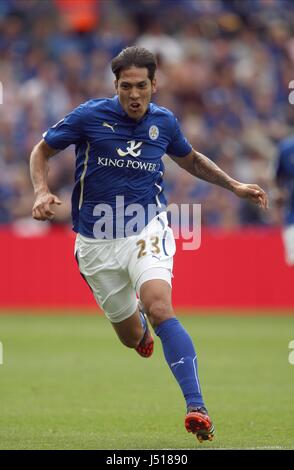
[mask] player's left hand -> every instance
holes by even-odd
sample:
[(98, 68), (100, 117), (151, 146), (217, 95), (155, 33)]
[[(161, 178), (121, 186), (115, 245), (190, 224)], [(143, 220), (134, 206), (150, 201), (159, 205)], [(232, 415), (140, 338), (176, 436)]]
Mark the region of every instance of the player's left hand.
[(242, 198), (247, 199), (253, 203), (256, 204), (263, 209), (268, 209), (268, 197), (265, 191), (256, 184), (247, 184), (239, 183), (239, 184), (235, 186), (233, 191), (238, 197)]

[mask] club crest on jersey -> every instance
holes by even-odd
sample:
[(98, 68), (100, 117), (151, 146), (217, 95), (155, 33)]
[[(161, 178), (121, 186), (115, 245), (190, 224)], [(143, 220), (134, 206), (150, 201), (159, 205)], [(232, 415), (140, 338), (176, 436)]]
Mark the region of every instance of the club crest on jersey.
[(117, 152), (119, 156), (124, 157), (128, 155), (132, 156), (133, 157), (139, 157), (141, 154), (141, 150), (136, 150), (139, 149), (141, 147), (143, 142), (137, 142), (137, 144), (135, 140), (131, 140), (133, 141), (129, 141), (126, 143), (131, 145), (127, 146), (126, 151), (122, 150), (119, 148), (117, 148)]
[(158, 138), (159, 134), (159, 130), (157, 126), (156, 125), (152, 125), (149, 130), (149, 136), (151, 140), (156, 140)]

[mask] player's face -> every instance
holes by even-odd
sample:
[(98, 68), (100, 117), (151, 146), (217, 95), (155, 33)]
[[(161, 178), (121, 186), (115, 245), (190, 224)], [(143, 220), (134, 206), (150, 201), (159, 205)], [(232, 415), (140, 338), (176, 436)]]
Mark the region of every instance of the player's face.
[(146, 112), (151, 99), (151, 95), (156, 91), (156, 81), (155, 79), (151, 81), (148, 77), (148, 68), (139, 68), (134, 66), (132, 67), (121, 71), (119, 79), (115, 81), (115, 86), (121, 106), (131, 119), (138, 120), (142, 118)]

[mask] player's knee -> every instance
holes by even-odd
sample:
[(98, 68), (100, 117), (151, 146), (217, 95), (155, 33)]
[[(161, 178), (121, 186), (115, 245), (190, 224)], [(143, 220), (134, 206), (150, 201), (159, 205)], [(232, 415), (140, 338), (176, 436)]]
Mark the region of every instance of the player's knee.
[(170, 303), (163, 300), (156, 300), (152, 302), (151, 303), (148, 309), (147, 314), (150, 322), (153, 327), (158, 327), (161, 323), (169, 318), (173, 317), (174, 315), (171, 304)]

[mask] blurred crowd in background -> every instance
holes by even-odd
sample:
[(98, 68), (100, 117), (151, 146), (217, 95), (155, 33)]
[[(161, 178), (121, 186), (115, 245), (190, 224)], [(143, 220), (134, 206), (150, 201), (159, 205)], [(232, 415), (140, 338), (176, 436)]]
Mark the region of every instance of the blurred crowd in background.
[[(0, 0), (0, 79), (3, 85), (3, 102), (0, 106), (0, 224), (12, 223), (16, 225), (30, 220), (34, 197), (29, 177), (29, 156), (33, 147), (42, 137), (43, 132), (75, 107), (88, 99), (114, 95), (113, 78), (109, 64), (112, 58), (125, 47), (136, 44), (147, 48), (156, 54), (159, 66), (157, 74), (158, 90), (153, 99), (157, 104), (170, 108), (179, 118), (184, 132), (194, 148), (208, 156), (232, 176), (242, 181), (260, 184), (266, 190), (271, 190), (278, 141), (294, 132), (294, 106), (289, 104), (289, 84), (294, 78), (294, 2), (285, 0), (36, 0)], [(242, 202), (229, 192), (191, 177), (167, 159), (166, 164), (166, 191), (170, 203), (202, 203), (202, 224), (229, 229), (255, 224), (270, 226), (280, 224), (280, 213), (274, 206), (266, 213), (247, 203)], [(74, 174), (74, 149), (70, 147), (50, 161), (50, 189), (64, 201), (54, 223), (68, 223), (70, 219), (70, 199)]]

